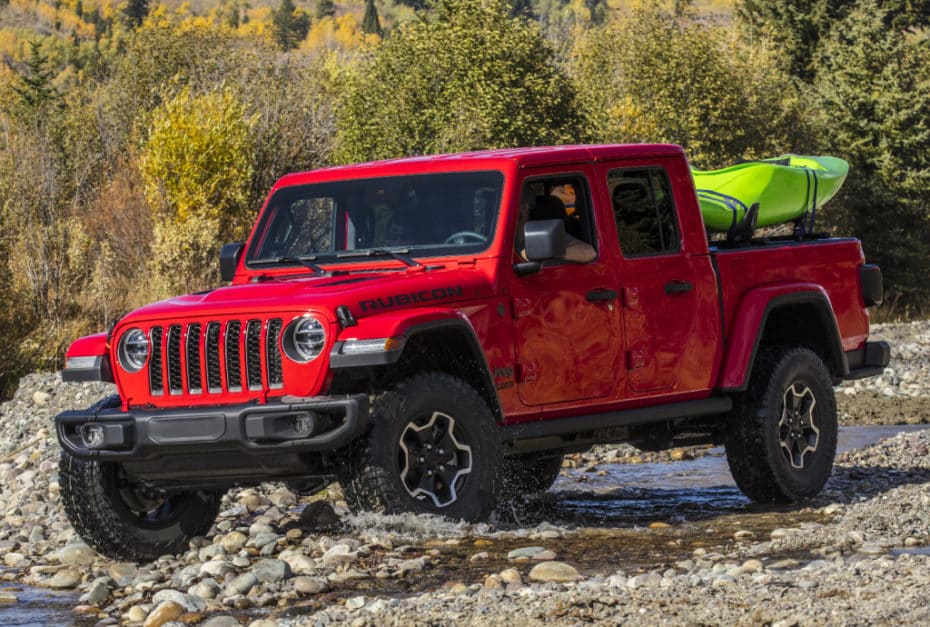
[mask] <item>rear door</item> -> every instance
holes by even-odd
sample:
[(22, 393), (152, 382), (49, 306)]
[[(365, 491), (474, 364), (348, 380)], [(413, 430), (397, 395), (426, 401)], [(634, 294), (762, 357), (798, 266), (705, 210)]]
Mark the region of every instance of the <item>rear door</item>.
[(618, 280), (622, 309), (622, 324), (625, 348), (624, 360), (627, 371), (627, 396), (660, 392), (688, 392), (709, 389), (712, 366), (719, 343), (719, 319), (716, 282), (700, 220), (682, 223), (678, 206), (693, 199), (683, 198), (684, 190), (694, 191), (684, 159), (660, 159), (604, 163), (600, 171), (610, 193), (621, 256)]
[[(587, 263), (546, 263), (539, 272), (526, 276), (511, 275), (510, 284), (517, 364), (516, 380), (520, 399), (526, 405), (552, 404), (604, 397), (614, 392), (619, 354), (618, 294), (615, 288), (614, 269), (596, 233), (604, 228), (596, 228), (590, 181), (594, 169), (589, 165), (565, 171), (550, 170), (528, 176), (523, 182), (522, 197), (524, 201), (549, 196), (559, 197), (564, 207), (567, 233), (597, 248), (597, 258)], [(514, 251), (514, 262), (519, 260), (519, 250)], [(610, 220), (605, 210), (600, 220)]]

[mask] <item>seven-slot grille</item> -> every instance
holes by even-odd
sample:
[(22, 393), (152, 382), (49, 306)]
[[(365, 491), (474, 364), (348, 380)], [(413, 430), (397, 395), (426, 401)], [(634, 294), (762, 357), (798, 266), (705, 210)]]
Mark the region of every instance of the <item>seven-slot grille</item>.
[(245, 386), (249, 391), (260, 391), (266, 387), (274, 389), (283, 387), (282, 360), (279, 340), (283, 324), (280, 318), (266, 320), (254, 319), (229, 321), (224, 323), (216, 321), (155, 326), (150, 329), (151, 351), (149, 362), (149, 382), (152, 395), (197, 395), (205, 393), (241, 392)]

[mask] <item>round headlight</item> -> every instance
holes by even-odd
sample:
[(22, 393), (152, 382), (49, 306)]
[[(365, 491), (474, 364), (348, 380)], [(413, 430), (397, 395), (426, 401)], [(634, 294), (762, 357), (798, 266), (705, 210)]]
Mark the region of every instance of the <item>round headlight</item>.
[(143, 368), (147, 360), (150, 350), (150, 346), (148, 338), (144, 332), (136, 327), (126, 332), (122, 337), (119, 344), (118, 354), (119, 362), (124, 369), (129, 372), (137, 372)]
[(289, 324), (282, 338), (282, 345), (287, 356), (294, 361), (304, 363), (311, 361), (320, 355), (325, 345), (326, 339), (325, 326), (316, 318), (307, 316), (295, 320)]

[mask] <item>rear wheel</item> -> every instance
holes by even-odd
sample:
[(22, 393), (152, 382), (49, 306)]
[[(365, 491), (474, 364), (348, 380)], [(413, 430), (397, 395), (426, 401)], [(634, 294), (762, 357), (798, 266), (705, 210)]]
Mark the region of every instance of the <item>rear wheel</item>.
[(812, 497), (820, 492), (830, 475), (835, 455), (837, 436), (837, 415), (835, 398), (829, 371), (819, 356), (808, 348), (768, 348), (761, 351), (754, 366), (747, 392), (738, 399), (728, 421), (725, 441), (727, 458), (734, 480), (745, 494), (757, 502), (790, 502)]
[(501, 453), (499, 429), (484, 399), (468, 384), (447, 374), (435, 372), (418, 375), (400, 383), (374, 400), (367, 433), (353, 444), (339, 470), (339, 477), (349, 505), (356, 511), (367, 510), (391, 514), (405, 512), (428, 513), (470, 521), (486, 518), (496, 505), (499, 491)]
[(59, 463), (61, 499), (66, 513), (73, 527), (88, 545), (107, 557), (137, 561), (153, 560), (162, 555), (180, 552), (187, 549), (190, 538), (206, 534), (212, 526), (218, 513), (222, 494), (215, 492), (191, 491), (171, 493), (159, 493), (127, 479), (118, 464), (84, 460), (62, 451)]

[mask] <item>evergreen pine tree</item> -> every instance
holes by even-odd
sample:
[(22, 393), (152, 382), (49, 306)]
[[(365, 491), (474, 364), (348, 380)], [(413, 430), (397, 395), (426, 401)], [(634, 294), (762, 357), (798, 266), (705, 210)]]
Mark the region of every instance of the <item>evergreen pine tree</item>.
[(292, 45), (291, 24), (293, 17), (293, 13), (296, 8), (292, 0), (282, 0), (274, 11), (272, 17), (272, 28), (275, 41), (282, 50), (289, 50), (295, 46)]
[(127, 19), (128, 25), (132, 28), (138, 27), (143, 21), (148, 14), (149, 10), (149, 5), (148, 0), (128, 0), (127, 5), (123, 11)]
[(378, 12), (373, 0), (366, 0), (365, 11), (362, 23), (362, 29), (365, 34), (376, 34), (379, 36), (383, 36), (383, 31), (380, 22)]
[(82, 0), (77, 0), (74, 11), (78, 18), (83, 19), (84, 12)]
[(49, 107), (58, 101), (59, 95), (51, 84), (54, 74), (49, 67), (48, 57), (41, 50), (40, 44), (36, 41), (29, 41), (30, 55), (26, 62), (26, 72), (19, 75), (12, 87), (19, 98), (18, 112), (25, 117), (41, 119), (42, 115)]
[(315, 16), (318, 20), (327, 17), (335, 17), (335, 6), (333, 0), (317, 0)]

